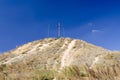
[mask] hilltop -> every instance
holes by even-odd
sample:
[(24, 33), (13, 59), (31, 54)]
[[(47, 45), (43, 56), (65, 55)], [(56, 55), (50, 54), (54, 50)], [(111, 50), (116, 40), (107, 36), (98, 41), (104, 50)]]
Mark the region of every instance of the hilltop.
[(98, 66), (112, 66), (120, 63), (120, 53), (118, 52), (114, 52), (92, 44), (86, 42), (82, 40), (67, 38), (46, 38), (46, 39), (34, 41), (23, 45), (24, 46), (20, 46), (15, 49), (0, 55), (0, 73), (1, 77), (6, 74), (7, 77), (16, 78), (20, 77), (19, 78), (23, 77), (23, 79), (28, 80), (26, 79), (30, 80), (29, 76), (35, 72), (35, 71), (44, 70), (52, 70), (58, 72), (60, 72), (67, 67), (74, 66), (75, 66), (83, 68), (86, 64), (88, 68), (93, 69)]

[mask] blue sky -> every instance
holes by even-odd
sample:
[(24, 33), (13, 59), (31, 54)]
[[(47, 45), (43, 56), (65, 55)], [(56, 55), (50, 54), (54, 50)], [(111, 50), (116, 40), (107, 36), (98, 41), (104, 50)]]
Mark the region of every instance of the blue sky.
[[(47, 33), (48, 29), (48, 25), (50, 28), (50, 33), (49, 37), (57, 37), (57, 23), (60, 22), (62, 27), (62, 32), (64, 32), (64, 37), (69, 37), (74, 38), (81, 39), (99, 46), (101, 46), (107, 49), (114, 50), (120, 50), (120, 1), (118, 0), (0, 0), (0, 52), (4, 52), (13, 49), (17, 46), (21, 45), (25, 43), (40, 39), (42, 39), (48, 37)], [(64, 31), (63, 30), (64, 27)]]

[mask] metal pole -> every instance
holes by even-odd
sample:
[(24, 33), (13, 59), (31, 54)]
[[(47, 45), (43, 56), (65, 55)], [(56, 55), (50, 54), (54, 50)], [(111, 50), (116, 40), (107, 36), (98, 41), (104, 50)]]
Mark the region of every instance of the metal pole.
[(61, 26), (59, 22), (58, 25), (58, 37), (61, 37)]
[(63, 26), (63, 37), (65, 37), (65, 30)]

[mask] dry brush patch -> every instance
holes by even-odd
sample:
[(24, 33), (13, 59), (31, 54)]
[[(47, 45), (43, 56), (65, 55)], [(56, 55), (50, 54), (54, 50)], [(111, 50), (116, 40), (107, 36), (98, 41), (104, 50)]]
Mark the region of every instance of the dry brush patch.
[[(33, 69), (32, 73), (28, 75), (27, 74), (31, 71), (27, 71), (27, 69), (25, 70), (20, 70), (23, 72), (18, 72), (15, 70), (12, 71), (12, 69), (11, 72), (11, 73), (4, 72), (8, 70), (6, 69), (4, 69), (8, 66), (2, 65), (1, 67), (0, 76), (0, 80), (54, 80), (52, 79), (57, 80), (120, 80), (120, 64), (114, 64), (116, 65), (108, 66), (99, 66), (95, 67), (92, 69), (90, 69), (87, 65), (83, 67), (85, 68), (81, 69), (81, 67), (75, 66), (70, 66), (66, 67), (62, 70), (61, 71), (57, 71), (45, 69)], [(21, 66), (17, 67), (16, 65), (17, 69)], [(7, 69), (11, 69), (9, 66), (9, 68)]]
[(116, 65), (108, 66), (100, 66), (94, 67), (93, 69), (89, 69), (86, 65), (86, 70), (89, 76), (88, 75), (89, 80), (120, 80), (120, 64), (114, 64)]

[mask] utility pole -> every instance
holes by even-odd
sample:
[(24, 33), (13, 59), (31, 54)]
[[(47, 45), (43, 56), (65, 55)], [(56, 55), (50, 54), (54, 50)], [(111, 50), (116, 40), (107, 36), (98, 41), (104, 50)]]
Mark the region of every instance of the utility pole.
[(62, 37), (61, 36), (61, 24), (59, 22), (57, 28), (58, 26), (58, 38)]
[(63, 29), (62, 28), (63, 32), (62, 30), (63, 35), (61, 36), (65, 37), (65, 31), (64, 27), (62, 27)]

